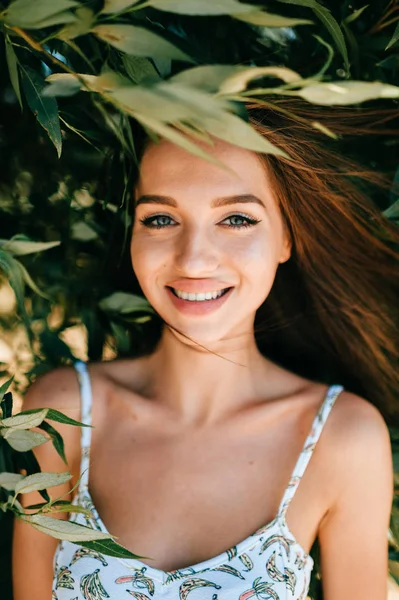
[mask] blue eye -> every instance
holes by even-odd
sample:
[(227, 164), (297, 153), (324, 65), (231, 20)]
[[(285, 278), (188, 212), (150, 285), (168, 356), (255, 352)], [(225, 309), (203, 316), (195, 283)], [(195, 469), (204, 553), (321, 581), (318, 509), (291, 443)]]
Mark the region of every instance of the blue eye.
[(160, 229), (171, 225), (170, 221), (173, 221), (173, 219), (166, 215), (153, 215), (155, 216), (145, 217), (140, 219), (141, 223), (146, 227)]
[(261, 221), (251, 218), (251, 217), (239, 214), (235, 214), (228, 217), (221, 222), (228, 221), (233, 222), (226, 227), (233, 228), (246, 228), (255, 225)]

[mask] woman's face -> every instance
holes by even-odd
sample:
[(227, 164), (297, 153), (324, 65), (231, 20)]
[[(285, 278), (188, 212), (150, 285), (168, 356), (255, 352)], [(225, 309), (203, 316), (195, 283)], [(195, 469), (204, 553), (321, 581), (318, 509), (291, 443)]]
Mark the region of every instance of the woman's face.
[(131, 245), (132, 265), (146, 298), (163, 319), (178, 330), (200, 343), (207, 344), (253, 332), (255, 312), (269, 294), (279, 264), (290, 257), (290, 243), (264, 167), (255, 153), (217, 140), (213, 147), (204, 144), (203, 148), (229, 167), (230, 171), (193, 155), (167, 141), (150, 145), (143, 156), (138, 183), (135, 192), (135, 215)]

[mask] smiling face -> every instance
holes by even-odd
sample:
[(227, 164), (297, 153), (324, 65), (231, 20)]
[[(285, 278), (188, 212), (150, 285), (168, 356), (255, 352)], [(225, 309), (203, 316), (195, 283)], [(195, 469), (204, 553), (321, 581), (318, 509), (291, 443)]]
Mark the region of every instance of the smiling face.
[(268, 296), (273, 283), (278, 265), (290, 258), (290, 243), (264, 167), (255, 153), (217, 140), (212, 148), (204, 144), (204, 149), (228, 166), (228, 170), (197, 157), (169, 142), (163, 141), (158, 145), (151, 144), (145, 152), (141, 163), (140, 176), (135, 192), (136, 207), (131, 246), (132, 265), (146, 298), (165, 321), (199, 343), (210, 344), (253, 332), (255, 312)]

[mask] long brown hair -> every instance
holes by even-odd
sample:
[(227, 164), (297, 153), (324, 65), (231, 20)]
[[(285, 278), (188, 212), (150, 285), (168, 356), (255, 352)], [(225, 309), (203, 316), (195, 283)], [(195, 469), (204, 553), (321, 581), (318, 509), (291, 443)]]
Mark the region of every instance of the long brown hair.
[(383, 111), (313, 107), (301, 102), (283, 99), (277, 102), (276, 109), (251, 102), (246, 106), (252, 126), (262, 135), (287, 153), (291, 159), (270, 155), (259, 155), (270, 175), (275, 195), (293, 242), (292, 256), (287, 262), (280, 265), (270, 294), (256, 314), (255, 333), (260, 350), (271, 359), (290, 369), (315, 380), (343, 384), (345, 388), (366, 398), (377, 406), (388, 422), (395, 423), (399, 414), (399, 376), (398, 369), (399, 347), (399, 228), (388, 220), (370, 198), (370, 184), (389, 188), (390, 180), (359, 165), (355, 160), (328, 147), (322, 133), (310, 125), (310, 121), (318, 121), (339, 135), (349, 136), (370, 133), (387, 133), (387, 128), (378, 126), (393, 115), (393, 110)]

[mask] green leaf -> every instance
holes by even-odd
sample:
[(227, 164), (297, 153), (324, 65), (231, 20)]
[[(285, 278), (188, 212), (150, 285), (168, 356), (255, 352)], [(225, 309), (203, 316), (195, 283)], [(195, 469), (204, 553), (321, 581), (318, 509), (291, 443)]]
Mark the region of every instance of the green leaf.
[(64, 27), (57, 33), (56, 38), (66, 41), (74, 39), (79, 36), (84, 35), (88, 33), (92, 27), (95, 20), (95, 16), (93, 11), (86, 7), (81, 7), (76, 10), (74, 22), (68, 24)]
[(16, 236), (8, 240), (6, 239), (0, 239), (0, 247), (9, 252), (13, 255), (18, 256), (25, 255), (46, 250), (60, 245), (61, 241), (45, 242), (35, 242), (28, 239), (20, 239)]
[(110, 14), (119, 13), (137, 4), (141, 0), (104, 0), (104, 6), (101, 12), (106, 14)]
[(168, 79), (168, 82), (175, 83), (179, 83), (194, 87), (197, 87), (204, 91), (207, 91), (212, 93), (218, 91), (222, 82), (231, 76), (248, 70), (247, 67), (228, 65), (201, 65), (178, 72), (177, 74)]
[(192, 62), (190, 57), (171, 43), (160, 36), (142, 27), (121, 24), (109, 25), (98, 25), (91, 30), (97, 37), (123, 52), (137, 56), (168, 58), (171, 59)]
[(251, 24), (256, 26), (265, 27), (275, 27), (279, 28), (286, 27), (294, 27), (300, 25), (304, 25), (313, 24), (312, 20), (291, 18), (258, 10), (254, 10), (253, 12), (248, 12), (233, 14), (232, 16), (237, 19)]
[(50, 435), (54, 447), (57, 452), (66, 465), (67, 461), (65, 454), (64, 442), (62, 437), (58, 431), (48, 423), (44, 421), (38, 426), (43, 430)]
[(120, 107), (130, 114), (134, 116), (138, 113), (144, 114), (149, 117), (161, 121), (166, 121), (170, 122), (174, 121), (185, 120), (195, 117), (195, 112), (192, 107), (186, 105), (169, 96), (166, 89), (159, 86), (151, 88), (147, 88), (139, 86), (127, 86), (114, 90), (109, 95), (112, 100)]
[(13, 473), (7, 472), (1, 472), (0, 475), (0, 486), (10, 491), (16, 490), (15, 489), (17, 482), (18, 484), (21, 479), (24, 479), (24, 476), (20, 474)]
[(78, 6), (76, 2), (72, 0), (35, 0), (33, 3), (32, 0), (14, 0), (9, 6), (6, 11), (5, 22), (10, 25), (28, 29), (33, 28), (41, 28), (65, 22), (69, 19), (75, 17), (70, 13), (65, 11), (70, 8)]
[(26, 476), (15, 485), (15, 494), (24, 494), (57, 486), (65, 483), (73, 477), (69, 472), (61, 473), (44, 473), (42, 472)]
[(46, 85), (44, 80), (39, 73), (30, 67), (21, 65), (23, 76), (22, 81), (26, 99), (29, 106), (39, 122), (46, 131), (49, 137), (53, 143), (57, 151), (58, 157), (61, 157), (62, 143), (62, 139), (58, 114), (58, 108), (56, 99), (42, 96), (42, 92)]
[(345, 23), (348, 24), (358, 19), (365, 9), (367, 9), (369, 5), (366, 5), (356, 10), (342, 21)]
[(397, 23), (395, 30), (392, 37), (390, 41), (386, 47), (385, 50), (387, 50), (395, 44), (399, 39), (399, 23)]
[(338, 23), (329, 10), (320, 4), (315, 0), (277, 0), (283, 3), (308, 7), (312, 9), (315, 14), (324, 25), (329, 32), (334, 41), (337, 48), (344, 60), (345, 68), (349, 73), (349, 59), (345, 39), (342, 31)]
[(349, 105), (380, 98), (399, 98), (399, 87), (379, 82), (347, 81), (333, 82), (312, 84), (295, 93), (304, 99), (315, 104), (334, 106), (335, 105)]
[(14, 376), (12, 376), (12, 377), (0, 386), (0, 403), (2, 402), (5, 395), (8, 390), (14, 379)]
[(21, 430), (4, 429), (0, 430), (1, 434), (7, 441), (11, 447), (15, 450), (19, 452), (25, 452), (33, 448), (43, 444), (49, 441), (49, 438), (39, 433), (27, 430)]
[[(92, 426), (80, 422), (68, 417), (61, 412), (50, 408), (46, 408), (47, 412), (47, 420), (53, 420), (64, 424), (68, 424), (83, 427), (92, 427)], [(34, 413), (39, 412), (44, 409), (32, 409), (26, 410), (19, 414), (30, 414)]]
[(187, 87), (180, 84), (163, 84), (162, 88), (167, 88), (168, 94), (175, 98), (176, 102), (183, 102), (192, 107), (195, 114), (194, 123), (198, 124), (209, 133), (232, 144), (257, 152), (269, 153), (288, 158), (287, 154), (275, 146), (265, 138), (255, 131), (253, 127), (238, 116), (232, 114), (225, 109), (225, 104), (219, 106), (213, 97), (198, 90)]
[(19, 312), (26, 323), (29, 322), (25, 307), (24, 298), (24, 291), (25, 287), (24, 283), (24, 279), (20, 264), (10, 253), (3, 251), (0, 247), (0, 269), (8, 279), (11, 286), (15, 294)]
[(233, 15), (248, 12), (252, 12), (257, 10), (257, 6), (239, 2), (235, 0), (150, 0), (145, 4), (159, 10), (186, 15), (205, 15), (209, 16), (222, 15)]
[(106, 312), (122, 314), (126, 314), (145, 311), (146, 312), (154, 312), (151, 306), (146, 299), (140, 296), (133, 294), (122, 292), (116, 292), (111, 295), (102, 299), (99, 303), (100, 309)]
[(48, 409), (44, 409), (34, 414), (22, 414), (20, 413), (14, 416), (1, 420), (0, 421), (0, 426), (5, 427), (13, 428), (14, 430), (21, 429), (28, 429), (39, 426), (47, 415)]
[(257, 67), (245, 68), (238, 72), (227, 77), (220, 85), (220, 93), (225, 94), (235, 94), (247, 89), (248, 83), (255, 79), (261, 77), (271, 77), (280, 79), (287, 83), (300, 82), (302, 79), (300, 75), (294, 71), (285, 67), (271, 66), (266, 67)]
[(127, 74), (130, 80), (137, 84), (143, 81), (155, 82), (160, 80), (158, 73), (151, 61), (147, 58), (143, 57), (139, 57), (123, 54), (122, 61)]
[(93, 541), (95, 540), (110, 539), (111, 535), (79, 524), (42, 515), (31, 515), (23, 518), (23, 520), (27, 522), (37, 529), (57, 539), (75, 542)]
[(202, 158), (220, 166), (224, 167), (223, 163), (222, 163), (210, 154), (207, 153), (187, 138), (187, 136), (181, 134), (174, 128), (167, 125), (156, 119), (136, 112), (135, 117), (142, 125), (158, 135), (172, 142), (198, 157)]
[[(381, 213), (387, 218), (390, 219), (395, 220), (399, 219), (399, 199), (398, 199), (391, 205)], [(397, 470), (399, 471), (399, 467)]]
[(19, 81), (18, 66), (18, 60), (9, 37), (5, 35), (5, 41), (6, 57), (9, 73), (11, 83), (21, 108), (22, 110), (23, 108)]
[(85, 541), (80, 544), (85, 547), (99, 552), (106, 555), (120, 558), (129, 559), (151, 558), (134, 554), (121, 545), (117, 543), (112, 539), (105, 539), (98, 541)]

